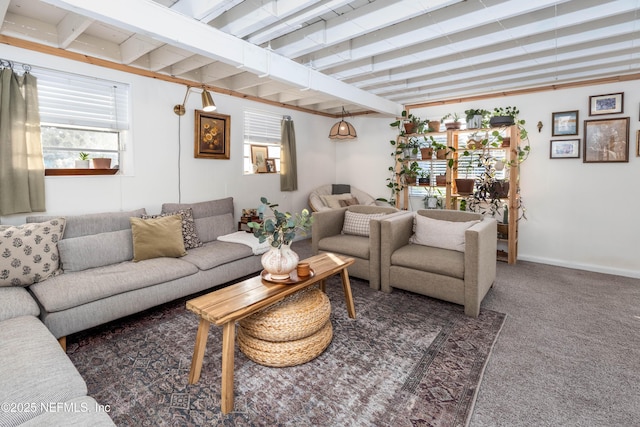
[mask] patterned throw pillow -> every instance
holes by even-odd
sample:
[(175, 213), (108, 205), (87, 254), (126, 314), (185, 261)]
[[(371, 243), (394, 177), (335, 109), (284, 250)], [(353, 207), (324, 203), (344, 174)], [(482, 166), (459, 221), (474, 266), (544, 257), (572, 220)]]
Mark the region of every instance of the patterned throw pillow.
[(0, 286), (28, 286), (34, 283), (42, 281), (57, 273), (59, 268), (59, 256), (57, 244), (62, 238), (66, 222), (64, 218), (57, 218), (41, 223), (30, 223), (19, 226), (0, 226)]
[(386, 213), (366, 214), (352, 212), (346, 209), (342, 232), (343, 234), (347, 234), (368, 237), (370, 233), (370, 219), (383, 217)]
[(142, 215), (141, 219), (150, 219), (162, 217), (171, 216), (178, 214), (181, 216), (182, 222), (182, 232), (185, 249), (190, 249), (204, 246), (198, 235), (196, 229), (193, 213), (191, 207), (186, 209), (182, 209), (175, 212), (164, 213), (157, 215)]

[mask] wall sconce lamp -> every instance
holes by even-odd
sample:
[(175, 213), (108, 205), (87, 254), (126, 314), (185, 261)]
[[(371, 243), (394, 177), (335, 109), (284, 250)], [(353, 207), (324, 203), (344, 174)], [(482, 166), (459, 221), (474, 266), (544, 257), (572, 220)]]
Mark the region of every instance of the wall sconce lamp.
[(357, 138), (357, 134), (355, 129), (351, 123), (344, 121), (344, 116), (347, 114), (343, 106), (342, 111), (342, 119), (338, 122), (334, 124), (330, 130), (329, 137), (331, 139), (352, 139)]
[[(203, 86), (201, 95), (203, 110), (207, 112), (211, 112), (216, 110), (217, 108), (214, 102), (210, 93)], [(185, 95), (184, 99), (182, 104), (175, 105), (173, 109), (174, 113), (180, 116), (184, 115), (186, 111), (185, 106), (187, 99), (192, 87), (188, 86)]]

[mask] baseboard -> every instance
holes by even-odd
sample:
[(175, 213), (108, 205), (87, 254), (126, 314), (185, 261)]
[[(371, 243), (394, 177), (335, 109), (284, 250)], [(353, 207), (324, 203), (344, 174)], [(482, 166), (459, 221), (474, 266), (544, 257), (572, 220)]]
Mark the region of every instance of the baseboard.
[(563, 267), (594, 272), (614, 275), (633, 278), (640, 278), (640, 271), (614, 268), (590, 264), (568, 262), (555, 259), (523, 255), (519, 254), (518, 256), (518, 260), (527, 261)]

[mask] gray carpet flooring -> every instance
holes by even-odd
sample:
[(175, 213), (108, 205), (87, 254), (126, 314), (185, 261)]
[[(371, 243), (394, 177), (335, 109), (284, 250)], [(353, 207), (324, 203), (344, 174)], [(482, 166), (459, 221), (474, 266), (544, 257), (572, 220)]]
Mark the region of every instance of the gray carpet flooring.
[[(483, 302), (482, 307), (508, 314), (484, 374), (470, 426), (640, 426), (640, 280), (521, 261), (514, 265), (499, 262), (496, 283)], [(302, 257), (310, 255), (310, 240), (294, 243), (294, 248)]]

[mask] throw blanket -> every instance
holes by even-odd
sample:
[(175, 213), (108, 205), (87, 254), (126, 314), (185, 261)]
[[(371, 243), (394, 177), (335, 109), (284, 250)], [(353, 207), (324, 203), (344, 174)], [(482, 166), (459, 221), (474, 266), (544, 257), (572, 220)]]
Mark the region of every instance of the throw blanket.
[(259, 255), (264, 253), (268, 251), (270, 247), (269, 243), (266, 239), (263, 243), (259, 243), (259, 240), (252, 233), (248, 233), (245, 231), (238, 231), (233, 233), (217, 237), (217, 240), (227, 242), (243, 244), (250, 247), (252, 250), (254, 255)]

